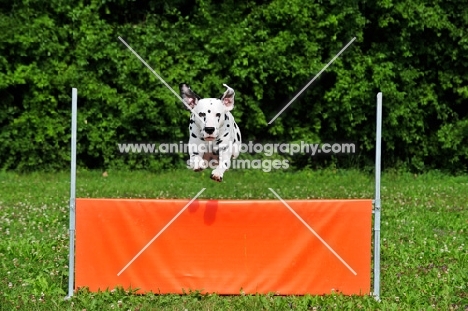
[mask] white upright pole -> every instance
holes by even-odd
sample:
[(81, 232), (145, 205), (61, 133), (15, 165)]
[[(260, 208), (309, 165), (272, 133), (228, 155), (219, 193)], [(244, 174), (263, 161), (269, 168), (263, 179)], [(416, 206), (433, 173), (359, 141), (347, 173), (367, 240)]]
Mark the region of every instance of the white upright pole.
[(74, 274), (75, 252), (75, 201), (76, 179), (76, 148), (77, 126), (77, 89), (72, 87), (72, 111), (71, 134), (71, 173), (70, 200), (69, 204), (70, 208), (69, 236), (69, 273), (68, 296), (65, 298), (72, 298), (74, 291)]
[(381, 211), (380, 191), (381, 177), (381, 139), (382, 117), (382, 94), (380, 91), (377, 95), (377, 106), (376, 139), (376, 147), (375, 170), (375, 190), (374, 213), (374, 287), (373, 294), (376, 300), (380, 301), (380, 233)]

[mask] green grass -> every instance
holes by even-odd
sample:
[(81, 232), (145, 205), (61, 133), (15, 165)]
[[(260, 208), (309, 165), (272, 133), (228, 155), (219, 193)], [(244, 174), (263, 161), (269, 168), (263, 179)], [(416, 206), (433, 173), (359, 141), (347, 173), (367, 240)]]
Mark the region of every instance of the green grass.
[[(68, 277), (68, 202), (70, 194), (69, 173), (50, 174), (38, 173), (23, 175), (0, 172), (0, 310), (186, 310), (449, 310), (468, 310), (468, 213), (466, 197), (468, 190), (468, 176), (451, 177), (434, 172), (419, 176), (403, 173), (384, 173), (382, 183), (382, 278), (380, 303), (368, 296), (277, 296), (269, 295), (223, 296), (193, 292), (186, 295), (136, 295), (120, 289), (93, 294), (81, 289), (71, 300), (64, 300)], [(265, 173), (258, 171), (228, 171), (222, 184), (209, 180), (209, 172), (195, 173), (185, 170), (156, 174), (141, 172), (123, 172), (109, 171), (108, 177), (103, 177), (100, 172), (79, 171), (77, 177), (77, 197), (164, 198), (191, 198), (203, 187), (208, 188), (199, 198), (212, 199), (244, 199), (255, 198), (276, 199), (267, 187), (275, 189), (283, 198), (373, 198), (374, 177), (355, 171), (307, 171), (283, 173), (279, 172)]]

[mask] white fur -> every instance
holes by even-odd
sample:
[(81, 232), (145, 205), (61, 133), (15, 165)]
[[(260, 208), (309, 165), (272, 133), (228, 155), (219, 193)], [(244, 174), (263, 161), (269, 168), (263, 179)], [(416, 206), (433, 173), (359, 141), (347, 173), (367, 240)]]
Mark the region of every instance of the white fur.
[(182, 97), (192, 109), (189, 128), (190, 132), (189, 146), (198, 146), (197, 150), (190, 149), (190, 166), (195, 171), (200, 171), (207, 168), (206, 161), (215, 160), (212, 164), (217, 164), (217, 167), (212, 171), (211, 178), (216, 181), (221, 182), (225, 171), (231, 166), (231, 159), (238, 158), (241, 141), (241, 133), (230, 111), (234, 108), (234, 101), (235, 93), (233, 89), (224, 84), (227, 89), (220, 99), (214, 98), (201, 98), (192, 91), (189, 86), (185, 84), (181, 84), (180, 89)]

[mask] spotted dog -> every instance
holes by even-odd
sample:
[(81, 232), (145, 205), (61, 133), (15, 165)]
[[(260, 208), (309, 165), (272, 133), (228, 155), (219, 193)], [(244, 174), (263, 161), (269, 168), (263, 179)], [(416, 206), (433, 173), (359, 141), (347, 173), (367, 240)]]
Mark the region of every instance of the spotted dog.
[[(235, 94), (234, 90), (225, 84), (223, 84), (227, 89), (221, 97), (217, 98), (202, 98), (192, 91), (188, 84), (183, 83), (179, 85), (180, 94), (182, 98), (191, 109), (190, 125), (189, 126), (190, 137), (189, 141), (190, 167), (195, 171), (200, 171), (207, 168), (209, 163), (216, 166), (211, 175), (211, 179), (220, 182), (222, 181), (224, 172), (230, 167), (231, 159), (238, 158), (241, 142), (241, 133), (230, 111), (234, 108), (234, 100)], [(194, 149), (190, 146), (198, 146)]]

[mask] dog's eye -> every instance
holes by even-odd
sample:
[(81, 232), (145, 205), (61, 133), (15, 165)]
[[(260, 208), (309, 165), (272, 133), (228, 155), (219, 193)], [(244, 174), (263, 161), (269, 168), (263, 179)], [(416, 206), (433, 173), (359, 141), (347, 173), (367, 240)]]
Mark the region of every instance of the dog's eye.
[(221, 115), (220, 113), (217, 113), (216, 116), (217, 117), (219, 118)]
[(201, 117), (205, 117), (206, 114), (202, 112), (200, 112), (199, 115)]

